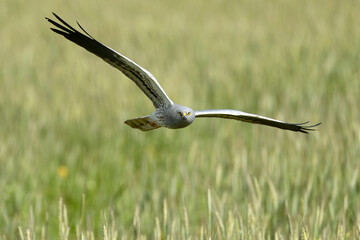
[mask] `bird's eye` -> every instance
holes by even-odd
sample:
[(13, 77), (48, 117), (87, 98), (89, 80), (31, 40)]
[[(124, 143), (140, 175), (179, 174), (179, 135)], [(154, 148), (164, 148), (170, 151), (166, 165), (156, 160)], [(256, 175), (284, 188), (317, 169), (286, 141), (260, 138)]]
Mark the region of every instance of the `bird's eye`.
[(179, 114), (177, 115), (182, 116), (182, 113), (180, 111), (176, 113)]
[(191, 115), (191, 112), (188, 112), (187, 115)]

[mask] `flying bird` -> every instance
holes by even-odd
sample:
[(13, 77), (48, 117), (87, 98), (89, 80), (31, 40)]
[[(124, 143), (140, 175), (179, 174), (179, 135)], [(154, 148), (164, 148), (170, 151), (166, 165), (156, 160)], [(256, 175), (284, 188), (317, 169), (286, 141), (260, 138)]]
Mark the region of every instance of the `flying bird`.
[(231, 119), (256, 124), (265, 125), (282, 129), (306, 133), (312, 130), (321, 123), (307, 126), (308, 122), (297, 124), (293, 124), (245, 112), (227, 109), (213, 109), (197, 111), (185, 106), (180, 105), (175, 103), (169, 98), (156, 79), (150, 72), (143, 68), (133, 61), (119, 53), (95, 40), (92, 36), (85, 31), (77, 21), (77, 24), (84, 33), (78, 31), (54, 13), (53, 14), (60, 23), (48, 18), (45, 19), (57, 28), (49, 28), (54, 32), (63, 36), (67, 39), (80, 46), (99, 57), (112, 66), (119, 70), (136, 84), (152, 102), (156, 110), (149, 115), (134, 119), (126, 120), (125, 123), (131, 127), (139, 129), (143, 131), (148, 131), (163, 127), (174, 129), (184, 128), (191, 124), (197, 118), (218, 118)]

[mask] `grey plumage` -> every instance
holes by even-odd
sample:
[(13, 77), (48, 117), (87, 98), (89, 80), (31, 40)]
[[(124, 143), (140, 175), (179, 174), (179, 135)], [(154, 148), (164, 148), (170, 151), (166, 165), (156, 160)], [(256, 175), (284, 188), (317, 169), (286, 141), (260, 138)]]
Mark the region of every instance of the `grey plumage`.
[(156, 129), (160, 127), (164, 127), (172, 129), (182, 128), (191, 124), (196, 118), (209, 117), (224, 118), (265, 125), (287, 130), (296, 131), (307, 133), (320, 124), (310, 125), (306, 125), (308, 122), (300, 124), (292, 124), (269, 118), (257, 115), (234, 110), (222, 109), (215, 109), (195, 111), (188, 107), (176, 104), (172, 102), (153, 75), (148, 71), (126, 57), (97, 41), (78, 24), (85, 34), (81, 33), (72, 27), (53, 12), (53, 14), (60, 22), (60, 24), (48, 18), (45, 19), (58, 28), (51, 28), (52, 31), (63, 36), (69, 40), (82, 47), (101, 58), (112, 66), (118, 69), (136, 84), (152, 102), (156, 110), (150, 115), (125, 121), (126, 125), (145, 131)]

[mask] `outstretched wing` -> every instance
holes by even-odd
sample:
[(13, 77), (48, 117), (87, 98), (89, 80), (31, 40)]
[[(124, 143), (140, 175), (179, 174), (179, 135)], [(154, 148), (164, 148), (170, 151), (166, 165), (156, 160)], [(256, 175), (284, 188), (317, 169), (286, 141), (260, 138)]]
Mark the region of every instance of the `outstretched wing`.
[(78, 22), (78, 25), (86, 35), (83, 34), (76, 30), (54, 13), (53, 14), (60, 22), (60, 24), (48, 18), (45, 19), (58, 28), (51, 28), (51, 30), (63, 36), (69, 40), (82, 47), (101, 58), (106, 62), (118, 69), (135, 83), (153, 103), (156, 108), (167, 106), (173, 103), (152, 74), (148, 71), (126, 57), (106, 46), (97, 41), (82, 28)]
[(208, 110), (196, 111), (195, 115), (197, 118), (202, 117), (210, 117), (221, 118), (232, 119), (251, 123), (265, 125), (293, 131), (298, 131), (304, 133), (309, 133), (306, 131), (311, 131), (315, 129), (312, 129), (322, 123), (318, 123), (314, 125), (305, 125), (309, 122), (298, 124), (294, 124), (288, 123), (273, 119), (257, 115), (239, 111), (226, 109), (212, 109)]

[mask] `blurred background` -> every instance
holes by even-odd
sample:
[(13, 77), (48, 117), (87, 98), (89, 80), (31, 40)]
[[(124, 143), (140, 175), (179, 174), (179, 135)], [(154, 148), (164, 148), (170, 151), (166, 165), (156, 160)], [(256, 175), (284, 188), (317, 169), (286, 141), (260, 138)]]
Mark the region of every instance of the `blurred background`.
[[(84, 236), (103, 236), (103, 226), (108, 226), (111, 233), (125, 239), (130, 238), (187, 239), (191, 238), (246, 239), (351, 238), (360, 237), (360, 124), (360, 81), (359, 77), (360, 49), (360, 1), (315, 0), (295, 1), (276, 0), (208, 1), (139, 1), (44, 1), (4, 0), (0, 9), (0, 239), (13, 239), (28, 231), (29, 236), (47, 239), (64, 236), (60, 226), (67, 226), (69, 239)], [(155, 108), (141, 91), (119, 71), (88, 52), (49, 30), (50, 25), (44, 17), (53, 18), (53, 11), (74, 27), (77, 21), (97, 40), (135, 61), (153, 74), (173, 101), (197, 110), (213, 108), (231, 108), (290, 122), (323, 122), (315, 131), (308, 135), (239, 122), (219, 119), (198, 119), (189, 127), (179, 130), (160, 129), (144, 133), (122, 124), (125, 120), (150, 114)], [(63, 203), (66, 207), (66, 222), (61, 219)]]

